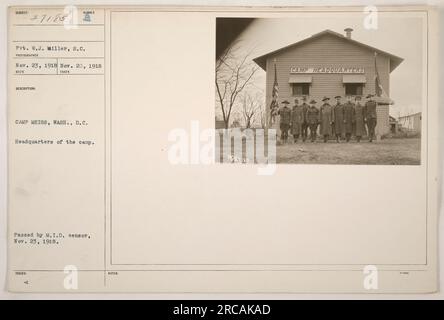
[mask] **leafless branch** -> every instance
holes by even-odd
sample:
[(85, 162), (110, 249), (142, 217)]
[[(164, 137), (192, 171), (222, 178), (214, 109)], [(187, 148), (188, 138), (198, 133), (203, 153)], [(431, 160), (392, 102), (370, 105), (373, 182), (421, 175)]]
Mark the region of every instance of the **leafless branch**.
[(216, 64), (216, 77), (215, 81), (217, 96), (216, 100), (220, 107), (222, 112), (223, 119), (225, 123), (225, 127), (228, 128), (233, 109), (236, 105), (240, 94), (251, 84), (254, 77), (259, 68), (253, 62), (250, 57), (250, 51), (239, 58), (237, 52), (239, 48), (238, 43), (234, 43), (222, 54)]

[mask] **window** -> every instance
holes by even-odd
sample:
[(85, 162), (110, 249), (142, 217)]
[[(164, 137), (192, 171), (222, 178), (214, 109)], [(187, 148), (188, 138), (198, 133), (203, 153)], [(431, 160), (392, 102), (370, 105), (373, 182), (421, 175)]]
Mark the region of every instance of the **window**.
[(345, 85), (345, 95), (362, 95), (363, 93), (363, 84), (361, 83), (348, 83), (346, 84)]
[(292, 92), (293, 96), (296, 96), (309, 95), (310, 83), (293, 83), (292, 86)]

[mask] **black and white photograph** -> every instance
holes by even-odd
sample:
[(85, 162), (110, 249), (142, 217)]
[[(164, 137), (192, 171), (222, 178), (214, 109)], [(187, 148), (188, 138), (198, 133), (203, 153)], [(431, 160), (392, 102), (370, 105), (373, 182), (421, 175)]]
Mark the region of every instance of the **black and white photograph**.
[(267, 138), (273, 133), (276, 142), (276, 163), (309, 164), (416, 165), (421, 163), (421, 129), (424, 124), (423, 113), (426, 90), (424, 71), (426, 67), (424, 58), (427, 48), (423, 38), (423, 19), (414, 16), (388, 15), (381, 16), (377, 11), (366, 12), (335, 12), (325, 13), (320, 17), (306, 13), (297, 18), (218, 18), (216, 24), (216, 76), (215, 127), (220, 134), (231, 134), (239, 131), (243, 137), (243, 158), (245, 158), (245, 131), (256, 133), (259, 129), (263, 129)]

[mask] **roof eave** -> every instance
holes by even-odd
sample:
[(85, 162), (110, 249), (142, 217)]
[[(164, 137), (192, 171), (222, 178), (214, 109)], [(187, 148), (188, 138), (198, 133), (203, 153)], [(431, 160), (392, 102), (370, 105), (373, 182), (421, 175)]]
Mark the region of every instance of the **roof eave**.
[(390, 73), (396, 69), (404, 60), (404, 59), (399, 57), (393, 56), (391, 57), (390, 58)]
[(266, 71), (266, 59), (263, 59), (263, 56), (255, 58), (252, 60), (265, 71)]

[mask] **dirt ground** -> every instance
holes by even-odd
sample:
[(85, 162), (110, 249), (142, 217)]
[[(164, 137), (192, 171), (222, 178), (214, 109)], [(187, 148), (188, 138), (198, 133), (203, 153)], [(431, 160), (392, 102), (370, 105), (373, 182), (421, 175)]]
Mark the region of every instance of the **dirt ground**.
[[(333, 139), (324, 144), (319, 138), (315, 143), (307, 142), (303, 143), (300, 141), (294, 144), (292, 138), (289, 138), (288, 144), (278, 144), (276, 147), (276, 163), (283, 163), (306, 164), (342, 164), (385, 165), (419, 165), (421, 154), (421, 138), (389, 138), (378, 141), (369, 142), (365, 139), (358, 143), (354, 140), (347, 143), (344, 140), (337, 144)], [(242, 148), (243, 160), (240, 161), (245, 161), (245, 139)], [(223, 149), (220, 145), (220, 151), (223, 155)], [(234, 149), (232, 146), (232, 155), (235, 155)], [(265, 141), (265, 149), (267, 149), (267, 141)], [(221, 156), (220, 161), (223, 161)]]
[(420, 138), (407, 138), (405, 139), (384, 139), (370, 143), (366, 140), (360, 142), (352, 141), (348, 143), (344, 142), (338, 143), (332, 140), (325, 143), (319, 140), (315, 143), (307, 142), (303, 143), (299, 141), (298, 143), (289, 142), (283, 145), (278, 145), (276, 149), (277, 157), (277, 163), (295, 163), (318, 164), (356, 164), (399, 165), (419, 165), (421, 149), (420, 146)]

